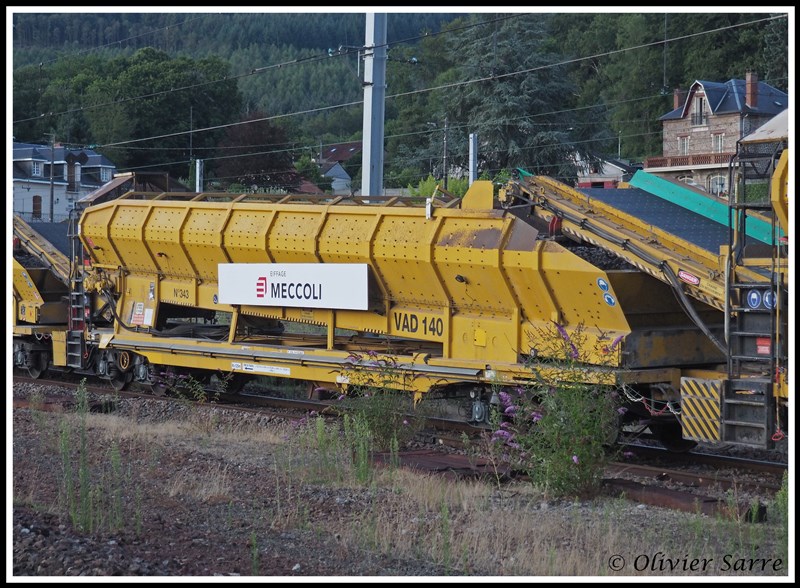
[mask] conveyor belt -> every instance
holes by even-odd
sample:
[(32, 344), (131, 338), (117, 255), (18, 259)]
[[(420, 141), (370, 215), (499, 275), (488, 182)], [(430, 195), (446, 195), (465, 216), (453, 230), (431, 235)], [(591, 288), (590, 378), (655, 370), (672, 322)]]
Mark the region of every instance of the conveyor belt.
[(715, 255), (719, 253), (720, 246), (727, 243), (729, 238), (727, 227), (638, 188), (620, 189), (594, 189), (586, 188), (578, 191), (641, 220), (644, 223), (657, 227)]
[[(701, 211), (695, 211), (640, 188), (612, 189), (576, 189), (548, 177), (527, 175), (522, 182), (511, 182), (500, 198), (508, 205), (514, 204), (508, 197), (519, 198), (532, 208), (530, 213), (549, 223), (558, 217), (564, 233), (600, 247), (624, 259), (638, 268), (671, 285), (679, 295), (692, 297), (720, 310), (724, 310), (728, 294), (725, 282), (724, 248), (730, 240), (728, 227)], [(741, 268), (737, 270), (737, 280), (753, 282), (769, 282), (768, 268)]]
[(59, 280), (68, 285), (70, 281), (70, 265), (69, 261), (70, 247), (68, 232), (68, 223), (45, 223), (41, 222), (29, 224), (14, 215), (13, 222), (13, 228), (14, 236), (19, 238), (21, 245), (29, 254), (34, 255), (48, 267)]

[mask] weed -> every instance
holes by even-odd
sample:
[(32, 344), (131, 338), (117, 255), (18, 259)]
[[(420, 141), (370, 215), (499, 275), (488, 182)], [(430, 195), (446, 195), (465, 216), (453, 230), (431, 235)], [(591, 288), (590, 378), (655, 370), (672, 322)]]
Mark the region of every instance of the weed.
[(790, 558), (789, 547), (789, 542), (791, 522), (789, 510), (789, 495), (788, 472), (784, 472), (780, 490), (776, 493), (773, 504), (771, 509), (774, 514), (774, 518), (778, 525), (779, 529), (779, 543), (781, 559), (785, 564), (788, 570)]
[(355, 477), (359, 483), (366, 484), (370, 482), (372, 478), (372, 465), (371, 456), (372, 434), (368, 425), (364, 418), (360, 415), (355, 415), (345, 414), (343, 422), (345, 439), (352, 452)]
[(259, 575), (260, 568), (259, 559), (259, 553), (256, 535), (255, 531), (251, 531), (251, 571), (253, 576)]
[(444, 497), (442, 497), (440, 508), (441, 534), (442, 540), (442, 556), (443, 564), (445, 568), (446, 574), (450, 573), (452, 564), (451, 541), (451, 525), (449, 507)]
[(375, 450), (381, 451), (389, 449), (394, 438), (402, 446), (416, 435), (424, 426), (426, 406), (422, 403), (413, 404), (412, 395), (408, 393), (410, 375), (398, 366), (395, 358), (391, 356), (382, 357), (371, 350), (363, 354), (353, 353), (347, 358), (343, 378), (348, 381), (346, 393), (340, 396), (337, 408), (346, 413), (354, 416), (366, 426), (372, 438)]
[[(609, 459), (609, 441), (615, 438), (620, 414), (617, 407), (619, 394), (607, 385), (585, 383), (582, 365), (591, 357), (598, 356), (593, 352), (585, 352), (587, 338), (580, 327), (569, 333), (562, 326), (555, 324), (556, 332), (549, 334), (548, 358), (559, 358), (548, 365), (529, 363), (539, 381), (536, 386), (495, 388), (497, 417), (491, 416), (494, 431), (490, 440), (501, 449), (500, 455), (514, 467), (526, 472), (534, 482), (552, 496), (591, 496), (599, 491), (605, 466)], [(493, 450), (489, 456), (497, 456), (498, 452)]]

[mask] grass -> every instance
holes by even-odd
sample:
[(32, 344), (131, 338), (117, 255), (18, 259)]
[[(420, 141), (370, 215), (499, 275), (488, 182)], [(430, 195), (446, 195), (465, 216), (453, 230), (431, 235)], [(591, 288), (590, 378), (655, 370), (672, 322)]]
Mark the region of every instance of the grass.
[[(352, 422), (347, 433), (336, 423), (313, 417), (300, 424), (264, 427), (241, 419), (210, 436), (196, 427), (188, 410), (185, 417), (158, 421), (138, 413), (135, 419), (115, 415), (86, 413), (31, 415), (31, 426), (58, 429), (60, 443), (30, 445), (37, 451), (48, 452), (57, 468), (15, 472), (14, 503), (72, 515), (76, 526), (86, 532), (124, 528), (141, 533), (149, 511), (177, 508), (181, 518), (196, 515), (221, 531), (235, 527), (243, 534), (241, 559), (256, 573), (260, 569), (259, 548), (269, 533), (290, 531), (331, 538), (344, 550), (366, 549), (368, 554), (420, 560), (436, 564), (443, 575), (544, 576), (684, 576), (720, 574), (724, 558), (731, 562), (780, 557), (788, 570), (788, 490), (777, 496), (770, 521), (754, 524), (743, 518), (734, 520), (632, 505), (621, 499), (600, 496), (578, 502), (552, 499), (543, 489), (528, 483), (454, 482), (442, 477), (390, 467), (377, 468), (369, 460), (369, 433)], [(666, 557), (682, 565), (697, 557), (714, 560), (704, 571), (660, 569)], [(612, 555), (621, 555), (627, 563), (621, 572), (609, 568)], [(61, 499), (44, 488), (58, 474)], [(731, 570), (726, 575), (765, 575)]]

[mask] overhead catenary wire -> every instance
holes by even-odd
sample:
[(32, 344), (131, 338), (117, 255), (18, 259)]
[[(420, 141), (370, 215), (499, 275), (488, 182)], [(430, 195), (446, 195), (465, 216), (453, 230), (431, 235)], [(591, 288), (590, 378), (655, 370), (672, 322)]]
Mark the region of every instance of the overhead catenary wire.
[[(129, 149), (165, 149), (161, 147), (150, 147), (144, 148), (130, 145), (134, 143), (229, 127), (291, 116), (315, 113), (363, 104), (363, 99), (346, 103), (233, 123), (200, 129), (195, 129), (140, 139), (136, 139), (95, 146), (99, 148), (112, 148), (124, 146)], [(607, 108), (629, 101), (652, 99), (659, 96), (646, 97), (601, 104), (596, 104), (545, 113), (530, 114), (507, 119), (450, 125), (452, 129), (482, 127), (487, 125), (510, 124), (520, 120), (529, 120), (534, 117), (543, 116), (588, 109)], [(556, 63), (494, 76), (492, 79), (517, 75), (544, 68), (555, 67), (573, 62), (645, 47), (659, 43), (650, 43), (597, 54), (592, 56), (572, 59)], [(715, 32), (782, 17), (780, 15), (697, 33), (689, 34), (671, 39), (676, 40)], [(222, 159), (264, 155), (281, 152), (281, 150), (272, 150), (226, 156), (214, 156), (203, 159), (210, 161)], [(428, 92), (451, 87), (455, 84), (443, 85), (390, 95), (386, 98), (394, 98), (422, 92)], [(185, 164), (186, 159), (173, 162), (127, 168), (131, 170)], [(425, 129), (425, 130), (386, 136), (386, 139), (403, 136), (434, 133), (438, 130)], [(296, 153), (310, 149), (310, 146), (299, 146), (293, 145), (282, 151)], [(481, 82), (491, 78), (485, 77), (455, 83), (456, 86)], [(598, 138), (581, 141), (569, 141), (564, 143), (572, 145), (580, 143), (599, 142), (606, 139)], [(549, 143), (528, 147), (524, 149), (534, 149), (555, 146), (561, 143)], [(458, 28), (466, 28), (490, 23), (503, 18), (492, 21), (484, 21)], [(432, 35), (427, 34), (392, 43), (406, 42), (411, 39), (423, 38)], [(634, 135), (626, 135), (626, 137), (650, 135), (655, 133), (641, 133)], [(558, 123), (528, 123), (537, 124), (558, 126)], [(279, 63), (268, 67), (280, 67)], [(416, 160), (420, 161), (428, 157), (421, 157)], [(247, 148), (247, 146), (225, 148)], [(415, 161), (407, 157), (404, 161)], [(173, 89), (162, 93), (181, 90)], [(218, 151), (218, 148), (204, 148)], [(172, 148), (176, 150), (184, 150), (184, 148)], [(437, 34), (452, 31), (441, 31)], [(327, 145), (335, 145), (335, 142)]]
[[(41, 119), (43, 117), (57, 116), (99, 108), (117, 105), (133, 101), (142, 100), (177, 92), (195, 89), (214, 84), (260, 74), (277, 69), (283, 69), (289, 66), (311, 63), (319, 61), (327, 61), (332, 57), (338, 57), (350, 55), (365, 48), (349, 48), (335, 53), (324, 52), (305, 57), (297, 58), (279, 63), (254, 68), (244, 73), (228, 75), (218, 79), (140, 95), (91, 105), (86, 105), (63, 111), (56, 112), (42, 113), (36, 116), (12, 121), (18, 123)], [(424, 38), (474, 27), (480, 26), (509, 18), (509, 16), (464, 26), (409, 38), (399, 41), (376, 45), (370, 49), (404, 43)]]
[[(395, 98), (499, 79), (545, 69), (644, 48), (664, 43), (666, 41), (656, 41), (631, 47), (603, 52), (588, 56), (565, 60), (554, 64), (549, 64), (502, 74), (489, 76), (394, 94), (387, 95), (386, 99)], [(12, 121), (16, 123), (39, 119), (45, 116), (53, 116), (81, 111), (92, 108), (115, 105), (133, 100), (145, 99), (174, 92), (197, 88), (222, 81), (243, 77), (311, 60), (320, 60), (329, 58), (329, 54), (325, 53), (317, 56), (296, 59), (281, 63), (254, 69), (247, 73), (229, 76), (220, 79), (152, 93), (140, 96), (113, 101), (95, 105), (90, 105), (55, 113), (43, 113), (38, 116)], [(363, 104), (363, 99), (340, 104), (238, 122), (150, 137), (109, 143), (101, 146), (105, 147), (178, 136), (185, 134), (216, 130), (227, 127), (314, 113)], [(671, 42), (754, 24), (778, 18), (785, 18), (785, 15), (778, 15), (737, 24), (671, 38)], [(470, 26), (477, 26), (494, 22), (487, 21)], [(348, 54), (344, 51), (341, 55)]]

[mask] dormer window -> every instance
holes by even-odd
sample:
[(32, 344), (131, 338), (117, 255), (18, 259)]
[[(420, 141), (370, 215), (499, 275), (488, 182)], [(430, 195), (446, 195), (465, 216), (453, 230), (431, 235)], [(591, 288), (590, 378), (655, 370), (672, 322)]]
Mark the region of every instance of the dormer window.
[(707, 125), (707, 118), (705, 106), (705, 100), (704, 96), (696, 96), (694, 100), (694, 108), (691, 120), (692, 126), (703, 126)]
[(107, 182), (111, 180), (111, 170), (108, 168), (101, 168), (100, 171), (100, 177), (102, 182)]
[(42, 163), (37, 161), (33, 161), (32, 164), (32, 168), (31, 175), (41, 177), (42, 175)]

